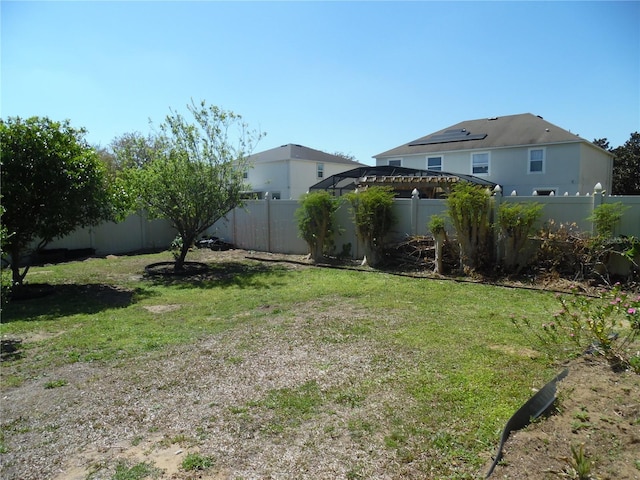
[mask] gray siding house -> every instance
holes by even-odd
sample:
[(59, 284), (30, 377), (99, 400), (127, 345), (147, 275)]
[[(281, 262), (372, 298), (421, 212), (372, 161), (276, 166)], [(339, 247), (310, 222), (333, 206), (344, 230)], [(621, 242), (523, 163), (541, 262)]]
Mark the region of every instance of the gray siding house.
[(298, 200), (302, 194), (306, 193), (310, 187), (325, 178), (364, 165), (358, 162), (336, 155), (295, 144), (288, 144), (251, 155), (249, 159), (251, 167), (246, 173), (246, 181), (251, 187), (250, 195), (262, 199), (268, 192), (271, 199), (289, 199)]
[(464, 121), (374, 156), (377, 166), (390, 165), (471, 175), (477, 176), (500, 185), (505, 196), (515, 191), (518, 195), (543, 195), (584, 194), (592, 192), (596, 183), (600, 183), (607, 192), (611, 192), (613, 155), (589, 141), (546, 121), (542, 117), (528, 113), (523, 114)]

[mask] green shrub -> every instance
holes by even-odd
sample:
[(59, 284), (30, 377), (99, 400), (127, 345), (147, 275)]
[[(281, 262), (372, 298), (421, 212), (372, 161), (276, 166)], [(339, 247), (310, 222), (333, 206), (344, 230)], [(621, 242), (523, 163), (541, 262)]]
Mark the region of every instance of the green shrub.
[(587, 219), (592, 222), (593, 221), (595, 234), (600, 237), (609, 238), (614, 236), (615, 229), (622, 217), (625, 210), (630, 207), (625, 207), (620, 201), (615, 203), (605, 203), (598, 206), (594, 209), (592, 213)]
[(429, 222), (428, 227), (434, 238), (435, 244), (435, 264), (434, 271), (439, 274), (443, 274), (443, 249), (446, 238), (445, 218), (440, 215), (432, 215)]
[(624, 292), (618, 284), (609, 290), (602, 290), (599, 299), (575, 294), (569, 296), (561, 295), (556, 296), (562, 308), (553, 315), (553, 319), (539, 328), (529, 322), (526, 318), (518, 319), (512, 316), (512, 322), (528, 336), (532, 332), (536, 343), (552, 357), (562, 355), (566, 356), (577, 355), (587, 351), (593, 354), (602, 355), (615, 370), (631, 369), (640, 374), (636, 341), (640, 336), (640, 295)]
[(395, 223), (396, 219), (392, 211), (394, 200), (394, 194), (393, 189), (386, 187), (377, 187), (373, 186), (361, 191), (347, 194), (346, 199), (350, 204), (357, 235), (364, 244), (365, 256), (365, 262), (372, 266), (376, 266), (381, 260), (385, 237)]
[(446, 222), (444, 216), (440, 215), (432, 215), (429, 222), (428, 227), (429, 231), (435, 236), (443, 233), (446, 231), (445, 228)]
[(498, 210), (497, 221), (497, 225), (500, 230), (500, 237), (504, 247), (503, 264), (507, 272), (518, 271), (527, 263), (526, 259), (522, 258), (522, 253), (525, 248), (530, 235), (532, 234), (535, 223), (541, 218), (543, 205), (536, 203), (502, 203)]
[(321, 260), (325, 254), (333, 249), (333, 236), (335, 232), (335, 212), (338, 207), (338, 203), (336, 199), (326, 191), (318, 191), (304, 194), (300, 200), (300, 206), (295, 213), (300, 237), (303, 238), (309, 247), (311, 258), (315, 261)]
[(473, 271), (492, 260), (490, 224), (490, 199), (491, 193), (485, 188), (466, 182), (460, 182), (455, 185), (447, 198), (448, 214), (456, 231), (457, 239), (460, 246), (460, 262), (462, 271)]

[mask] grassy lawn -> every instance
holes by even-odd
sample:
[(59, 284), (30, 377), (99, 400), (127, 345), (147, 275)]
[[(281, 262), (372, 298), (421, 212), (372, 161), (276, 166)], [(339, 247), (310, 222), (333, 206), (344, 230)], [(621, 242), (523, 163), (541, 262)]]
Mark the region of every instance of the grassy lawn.
[[(494, 452), (502, 427), (516, 409), (559, 370), (544, 357), (532, 355), (531, 346), (511, 324), (510, 315), (526, 316), (534, 322), (546, 323), (557, 306), (553, 294), (434, 279), (414, 279), (383, 273), (314, 268), (290, 268), (283, 264), (245, 261), (210, 261), (214, 276), (197, 279), (144, 278), (144, 265), (168, 259), (166, 253), (77, 262), (32, 268), (27, 281), (56, 285), (54, 295), (7, 305), (2, 313), (1, 335), (24, 339), (23, 358), (2, 364), (2, 394), (40, 382), (47, 393), (69, 388), (74, 378), (51, 378), (52, 372), (76, 363), (134, 370), (151, 361), (160, 361), (169, 350), (216, 340), (218, 346), (229, 342), (224, 365), (241, 369), (271, 338), (289, 342), (289, 349), (302, 344), (319, 345), (326, 351), (359, 354), (368, 367), (349, 377), (349, 371), (336, 369), (332, 359), (314, 363), (315, 371), (324, 371), (329, 378), (308, 376), (285, 386), (256, 385), (251, 400), (224, 407), (233, 420), (253, 427), (269, 442), (276, 436), (285, 443), (301, 429), (320, 424), (321, 435), (329, 437), (344, 433), (349, 442), (391, 460), (372, 473), (365, 458), (346, 459), (342, 478), (479, 478)], [(10, 454), (19, 431), (3, 423), (2, 449)], [(190, 434), (204, 451), (211, 440), (196, 434), (197, 425)], [(347, 412), (343, 422), (335, 423), (337, 412)], [(146, 433), (139, 431), (134, 433), (137, 440)]]

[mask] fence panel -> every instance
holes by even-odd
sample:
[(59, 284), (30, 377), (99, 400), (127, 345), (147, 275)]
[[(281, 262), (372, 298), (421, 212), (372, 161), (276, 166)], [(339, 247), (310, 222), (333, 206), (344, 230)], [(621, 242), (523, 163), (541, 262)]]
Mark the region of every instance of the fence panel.
[(542, 216), (540, 221), (542, 225), (553, 219), (556, 226), (576, 223), (578, 231), (587, 232), (591, 232), (592, 224), (586, 219), (591, 215), (593, 208), (593, 197), (587, 196), (506, 196), (498, 200), (502, 203), (532, 203), (536, 202), (543, 205)]
[[(418, 202), (418, 207), (416, 219), (417, 224), (416, 227), (416, 233), (419, 235), (426, 235), (430, 234), (428, 227), (428, 225), (433, 215), (440, 215), (445, 216), (447, 211), (446, 200), (442, 199), (420, 199)], [(453, 227), (447, 221), (447, 230), (451, 233)]]
[(362, 258), (364, 255), (364, 249), (362, 245), (358, 240), (356, 233), (355, 225), (353, 222), (349, 205), (342, 203), (336, 211), (336, 223), (338, 226), (337, 231), (334, 236), (334, 241), (337, 255), (343, 252), (350, 252), (352, 258)]
[(295, 212), (299, 207), (298, 201), (294, 200), (270, 200), (267, 202), (269, 210), (269, 252), (278, 253), (304, 254), (308, 253), (308, 247), (305, 241), (299, 237), (298, 232), (297, 223), (295, 217)]
[(627, 208), (625, 209), (619, 226), (616, 230), (616, 233), (629, 236), (640, 238), (640, 196), (616, 196), (614, 197), (606, 197), (606, 203), (613, 203), (620, 202)]
[(134, 214), (127, 217), (124, 221), (119, 223), (107, 222), (97, 226), (78, 229), (69, 235), (51, 242), (47, 245), (46, 249), (79, 249), (90, 248), (94, 249), (97, 255), (118, 254), (127, 253), (140, 250), (165, 248), (169, 246), (177, 233), (170, 225), (168, 221), (162, 219), (150, 220), (143, 214)]
[[(298, 235), (295, 214), (299, 202), (286, 200), (251, 200), (242, 208), (236, 208), (206, 232), (244, 249), (282, 253), (303, 254), (308, 252), (306, 244)], [(47, 248), (66, 248), (71, 249), (94, 248), (99, 255), (124, 253), (144, 249), (168, 247), (176, 234), (167, 221), (163, 220), (148, 221), (145, 215), (132, 215), (120, 224), (106, 223), (94, 228), (80, 229), (70, 235), (49, 244)], [(640, 237), (640, 196), (620, 196), (614, 197), (597, 195), (589, 196), (498, 196), (494, 198), (495, 202), (538, 202), (544, 206), (541, 223), (554, 219), (556, 225), (576, 223), (580, 231), (592, 232), (592, 224), (587, 219), (598, 204), (620, 202), (627, 207), (617, 230), (617, 234)], [(413, 234), (428, 235), (428, 224), (432, 215), (446, 213), (446, 201), (441, 199), (417, 199), (395, 199), (393, 210), (398, 220), (388, 238), (389, 241), (400, 241)], [(357, 238), (348, 205), (342, 204), (336, 212), (338, 230), (335, 235), (336, 253), (341, 253), (344, 245), (349, 245), (353, 258), (362, 258), (364, 250)]]

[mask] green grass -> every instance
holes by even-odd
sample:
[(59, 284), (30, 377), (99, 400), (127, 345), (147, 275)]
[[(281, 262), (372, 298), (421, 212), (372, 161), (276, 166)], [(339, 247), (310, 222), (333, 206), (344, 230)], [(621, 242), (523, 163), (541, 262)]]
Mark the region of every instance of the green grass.
[[(505, 422), (531, 394), (531, 387), (540, 387), (558, 372), (543, 356), (533, 359), (518, 350), (531, 347), (509, 320), (511, 315), (526, 316), (539, 324), (548, 321), (557, 304), (552, 294), (443, 280), (414, 279), (383, 273), (312, 268), (292, 270), (249, 262), (216, 266), (218, 275), (214, 280), (152, 280), (142, 277), (145, 265), (168, 259), (166, 253), (33, 267), (26, 279), (32, 283), (48, 283), (57, 286), (54, 295), (29, 301), (11, 303), (3, 309), (0, 334), (30, 339), (24, 343), (25, 355), (3, 367), (2, 388), (15, 388), (25, 381), (41, 378), (53, 367), (76, 362), (101, 362), (112, 366), (135, 364), (149, 354), (161, 355), (166, 347), (194, 342), (205, 337), (228, 332), (246, 324), (261, 326), (272, 314), (286, 318), (303, 305), (313, 305), (314, 315), (327, 315), (317, 336), (325, 343), (337, 345), (364, 339), (380, 347), (371, 360), (382, 377), (357, 379), (350, 385), (325, 392), (313, 381), (292, 388), (264, 391), (262, 398), (250, 405), (230, 406), (230, 413), (250, 417), (255, 410), (267, 411), (271, 416), (265, 432), (281, 434), (332, 408), (359, 409), (370, 396), (385, 389), (408, 395), (412, 402), (405, 405), (381, 404), (383, 421), (360, 413), (346, 424), (354, 442), (379, 434), (385, 448), (395, 451), (399, 462), (411, 463), (425, 451), (435, 452), (421, 468), (440, 478), (471, 478), (486, 462), (485, 452), (493, 450)], [(242, 364), (244, 353), (226, 359), (231, 364)], [(169, 305), (178, 307), (157, 313), (152, 307)], [(287, 336), (289, 327), (285, 320), (277, 327)], [(349, 477), (358, 478), (360, 467), (354, 466)], [(307, 330), (319, 329), (310, 317)], [(360, 317), (346, 321), (355, 310)], [(336, 427), (328, 425), (327, 433)]]
[(213, 466), (214, 464), (213, 460), (209, 457), (196, 453), (188, 453), (185, 457), (181, 463), (182, 468), (186, 471), (200, 471), (205, 470)]
[(130, 465), (124, 462), (119, 462), (116, 466), (115, 472), (111, 480), (140, 480), (148, 478), (157, 478), (161, 475), (161, 470), (146, 462), (138, 463), (130, 466)]

